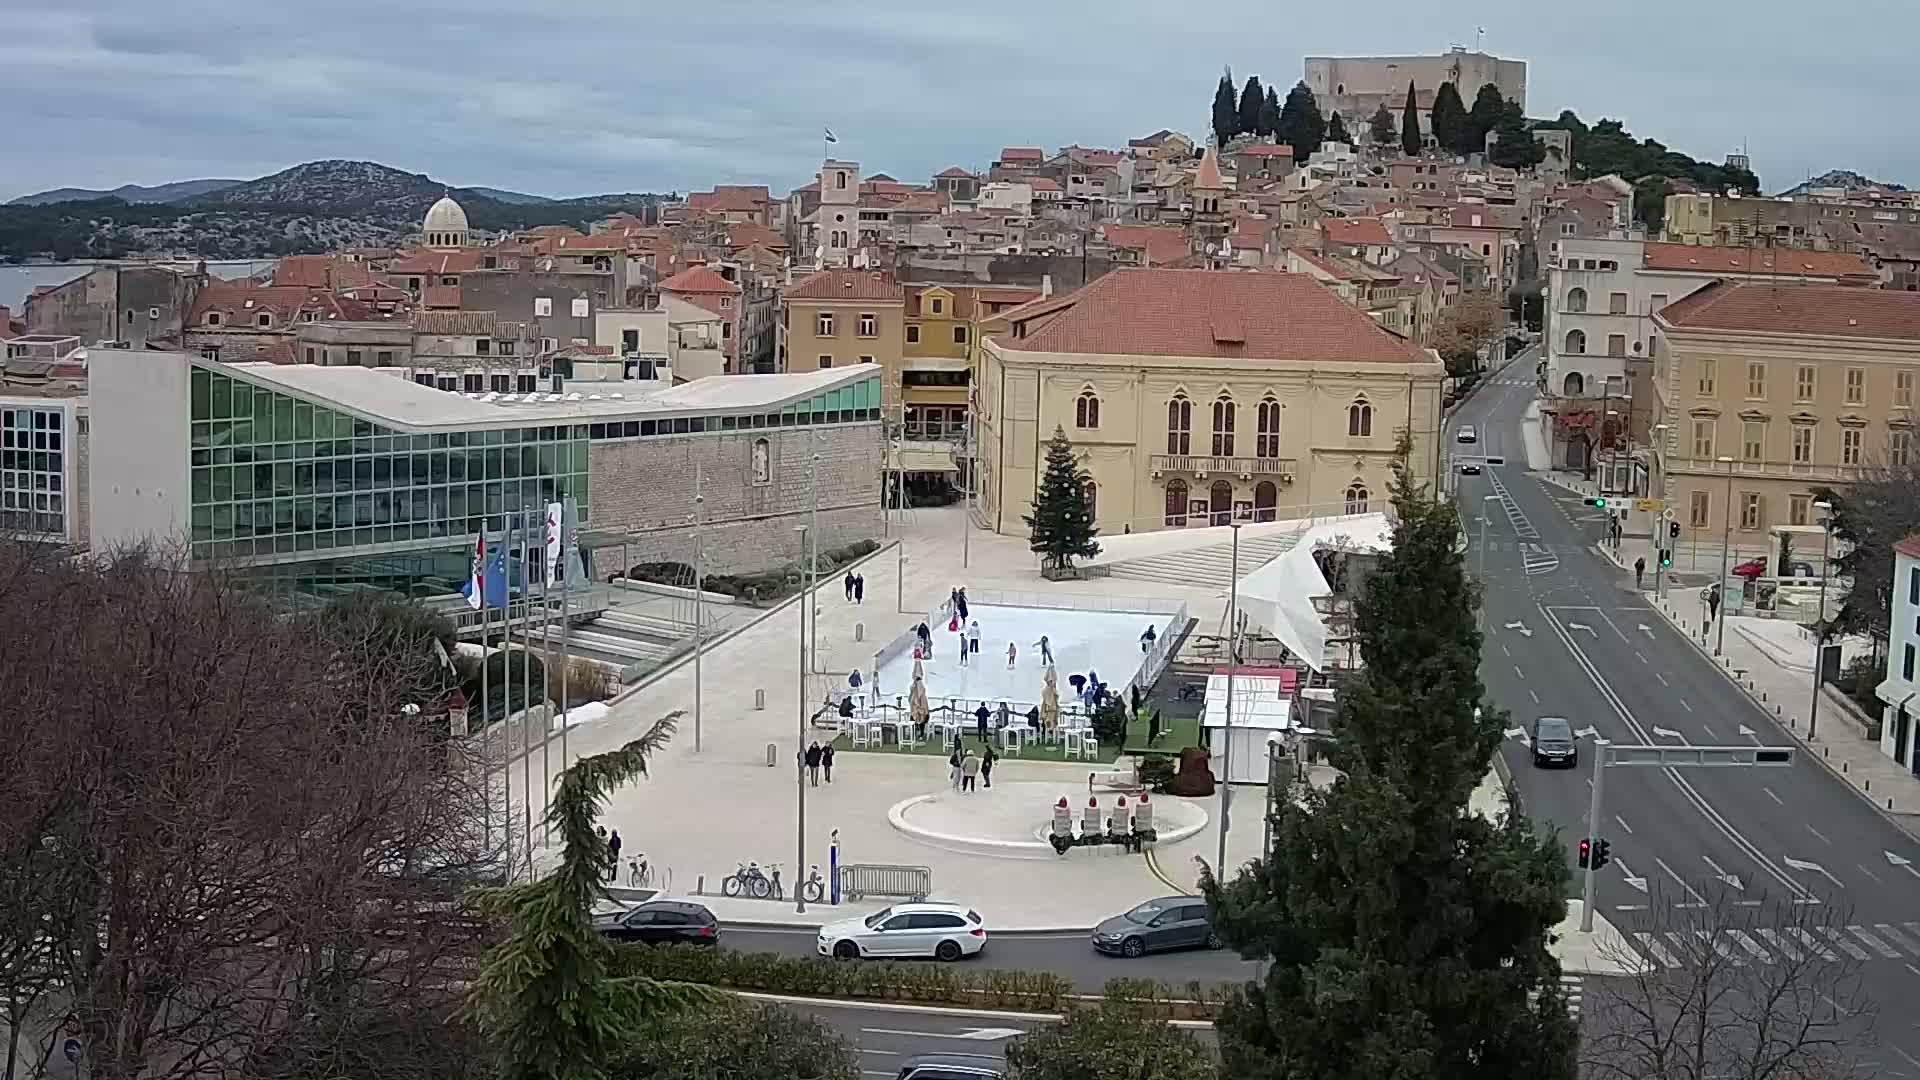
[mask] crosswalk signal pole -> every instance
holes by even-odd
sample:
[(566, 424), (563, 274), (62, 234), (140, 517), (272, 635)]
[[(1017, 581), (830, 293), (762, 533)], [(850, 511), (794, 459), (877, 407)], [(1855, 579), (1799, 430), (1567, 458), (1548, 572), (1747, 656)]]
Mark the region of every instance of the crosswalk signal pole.
[[(1591, 789), (1590, 809), (1588, 818), (1587, 839), (1582, 844), (1592, 843), (1597, 837), (1600, 827), (1603, 799), (1603, 787), (1609, 741), (1596, 737), (1594, 747), (1594, 765)], [(1595, 903), (1595, 860), (1590, 857), (1586, 860), (1583, 889), (1583, 902), (1580, 931), (1589, 934), (1593, 928), (1593, 915)]]

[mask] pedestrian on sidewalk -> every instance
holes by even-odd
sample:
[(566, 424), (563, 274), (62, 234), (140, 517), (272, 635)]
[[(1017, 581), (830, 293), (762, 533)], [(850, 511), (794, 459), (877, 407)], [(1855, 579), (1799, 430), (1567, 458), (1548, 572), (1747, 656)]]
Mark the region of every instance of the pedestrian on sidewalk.
[(986, 704), (983, 700), (975, 711), (976, 727), (976, 733), (978, 738), (984, 741), (988, 738), (988, 728), (990, 713)]
[(833, 745), (829, 742), (821, 747), (821, 763), (826, 783), (832, 784), (832, 773), (835, 751)]
[(816, 740), (808, 748), (805, 753), (805, 762), (808, 772), (810, 786), (818, 786), (822, 752), (820, 744)]
[(617, 829), (613, 829), (607, 840), (607, 848), (610, 858), (610, 863), (608, 877), (609, 881), (617, 880), (620, 853), (622, 848), (622, 841)]
[(984, 751), (981, 761), (981, 779), (985, 788), (991, 789), (991, 773), (997, 756), (989, 743)]
[(1646, 565), (1644, 557), (1637, 557), (1634, 565), (1634, 569), (1636, 585), (1636, 589), (1641, 588)]
[(849, 569), (844, 579), (844, 586), (845, 598), (847, 602), (852, 602), (854, 598), (855, 588), (855, 578), (853, 572)]
[(978, 655), (981, 638), (981, 629), (979, 623), (976, 619), (971, 624), (968, 631), (968, 648), (971, 653)]
[(854, 576), (853, 597), (855, 604), (864, 604), (864, 574), (859, 574)]
[(1050, 666), (1054, 664), (1054, 659), (1050, 647), (1050, 642), (1047, 635), (1042, 635), (1034, 647), (1038, 648), (1043, 666)]
[(976, 779), (981, 767), (981, 760), (969, 749), (960, 764), (961, 776), (961, 789), (963, 793), (972, 793), (975, 789)]
[(1017, 647), (1015, 643), (1010, 641), (1007, 647), (1007, 666), (1008, 670), (1015, 670), (1017, 662)]
[(960, 787), (962, 770), (962, 760), (961, 753), (956, 740), (956, 747), (951, 753), (949, 758), (950, 774), (950, 786), (956, 790)]
[(1714, 583), (1703, 595), (1703, 601), (1706, 605), (1708, 610), (1708, 620), (1711, 621), (1717, 618), (1717, 613), (1721, 603), (1721, 587), (1719, 583)]

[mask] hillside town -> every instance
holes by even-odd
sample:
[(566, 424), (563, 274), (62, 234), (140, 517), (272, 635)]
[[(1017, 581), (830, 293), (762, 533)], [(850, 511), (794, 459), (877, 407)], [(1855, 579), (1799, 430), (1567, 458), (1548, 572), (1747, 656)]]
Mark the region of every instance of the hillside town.
[[(155, 257), (102, 259), (0, 311), (0, 529), (28, 548), (7, 573), (141, 575), (164, 548), (187, 570), (273, 600), (258, 640), (286, 649), (294, 618), (346, 619), (371, 597), (409, 613), (327, 654), (338, 669), (417, 651), (420, 669), (366, 676), (379, 694), (320, 703), (352, 717), (431, 717), (432, 791), (483, 821), (463, 883), (514, 884), (522, 907), (437, 954), (396, 997), (443, 995), (453, 965), (501, 1053), (537, 970), (616, 1010), (612, 974), (813, 997), (857, 960), (914, 955), (1010, 966), (1053, 989), (857, 987), (803, 1015), (840, 1034), (858, 1070), (616, 1074), (1065, 1078), (1045, 1065), (1117, 1045), (1155, 1080), (1273, 1074), (1310, 1039), (1247, 1003), (1250, 984), (1308, 1014), (1318, 1000), (1289, 970), (1329, 972), (1361, 936), (1367, 1017), (1438, 1004), (1456, 983), (1497, 1037), (1416, 1039), (1439, 1075), (1574, 1076), (1576, 1050), (1607, 1047), (1613, 1075), (1920, 1075), (1920, 1030), (1899, 1016), (1867, 1038), (1868, 1001), (1894, 1008), (1920, 972), (1920, 705), (1920, 468), (1912, 415), (1920, 352), (1920, 193), (1840, 174), (1766, 194), (1745, 152), (1699, 162), (1603, 121), (1529, 107), (1528, 62), (1457, 45), (1428, 55), (1313, 57), (1269, 84), (1222, 74), (1205, 131), (1146, 130), (1118, 145), (1008, 145), (925, 175), (895, 175), (886, 150), (825, 129), (813, 176), (562, 204), (438, 187), (421, 213), (423, 177), (361, 162), (185, 188), (179, 212), (147, 206)], [(1646, 1065), (1633, 1016), (1602, 1010), (1660, 985), (1660, 1005), (1760, 1031), (1724, 1039), (1774, 1056), (1751, 1072)], [(302, 250), (233, 277), (188, 257), (201, 217), (302, 207)], [(29, 1002), (11, 1023), (101, 1075), (139, 1075), (123, 1046), (109, 1070), (97, 1020)], [(786, 974), (732, 982), (681, 957), (721, 936)], [(123, 622), (156, 598), (77, 577), (31, 600), (59, 619), (64, 595), (97, 596)], [(1746, 979), (1789, 968), (1758, 1018), (1715, 1011), (1728, 965)], [(1065, 1020), (889, 1018), (888, 1009), (1002, 1009)], [(1140, 962), (1140, 1001), (1112, 989), (1109, 972), (1161, 948), (1192, 951)], [(1412, 870), (1374, 849), (1404, 841), (1444, 886), (1423, 895)], [(1104, 991), (1111, 1040), (1074, 1020)], [(249, 706), (302, 694), (292, 681), (240, 693)], [(0, 670), (52, 687), (53, 659)], [(1412, 936), (1377, 928), (1453, 905)], [(131, 644), (125, 678), (163, 662)], [(326, 917), (393, 898), (354, 892)]]

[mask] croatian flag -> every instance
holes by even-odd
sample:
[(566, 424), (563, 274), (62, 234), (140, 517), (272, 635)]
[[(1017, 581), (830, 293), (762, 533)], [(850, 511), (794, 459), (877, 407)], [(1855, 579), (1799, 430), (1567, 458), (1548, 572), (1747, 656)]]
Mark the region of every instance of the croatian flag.
[(564, 527), (564, 504), (555, 502), (547, 504), (544, 530), (545, 560), (548, 581), (559, 585), (565, 578)]
[(469, 579), (464, 589), (471, 609), (478, 610), (484, 605), (484, 582), (483, 577), (486, 554), (485, 536), (483, 531), (477, 538), (475, 551), (471, 566)]

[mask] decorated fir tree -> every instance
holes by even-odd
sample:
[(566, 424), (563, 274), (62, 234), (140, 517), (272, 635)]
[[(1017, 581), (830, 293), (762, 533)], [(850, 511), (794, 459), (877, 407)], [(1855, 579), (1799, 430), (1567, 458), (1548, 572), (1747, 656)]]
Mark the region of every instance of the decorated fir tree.
[(1080, 469), (1074, 458), (1072, 445), (1062, 429), (1058, 428), (1048, 444), (1045, 469), (1031, 514), (1023, 518), (1030, 528), (1031, 550), (1043, 556), (1043, 571), (1071, 570), (1074, 560), (1097, 556), (1101, 548), (1095, 539), (1098, 531), (1093, 521), (1093, 508), (1090, 490), (1091, 478)]

